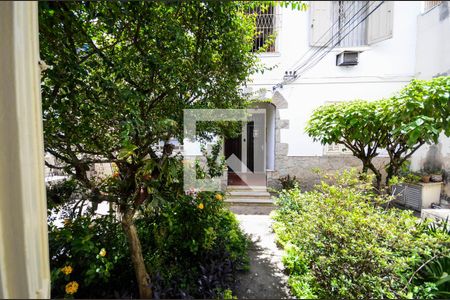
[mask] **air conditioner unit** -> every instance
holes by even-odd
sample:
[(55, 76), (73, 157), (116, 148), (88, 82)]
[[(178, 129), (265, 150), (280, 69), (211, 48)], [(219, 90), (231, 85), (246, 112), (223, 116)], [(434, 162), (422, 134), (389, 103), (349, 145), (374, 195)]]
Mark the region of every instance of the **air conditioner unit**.
[(359, 52), (353, 51), (344, 51), (342, 52), (336, 56), (336, 65), (339, 66), (346, 66), (357, 65), (358, 63), (358, 56)]

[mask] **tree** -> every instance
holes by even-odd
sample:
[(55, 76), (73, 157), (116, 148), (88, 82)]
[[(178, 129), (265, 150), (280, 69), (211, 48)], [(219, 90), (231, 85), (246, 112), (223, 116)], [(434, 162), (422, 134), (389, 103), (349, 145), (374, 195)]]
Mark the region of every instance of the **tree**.
[(380, 130), (381, 124), (380, 112), (377, 108), (378, 103), (358, 100), (357, 101), (337, 103), (320, 107), (314, 111), (306, 127), (306, 131), (309, 136), (313, 137), (314, 141), (319, 141), (323, 144), (331, 144), (333, 143), (345, 145), (352, 153), (356, 157), (361, 160), (363, 166), (362, 169), (365, 174), (369, 169), (375, 174), (378, 188), (381, 183), (381, 173), (373, 163), (372, 159), (379, 155), (379, 149), (385, 139), (386, 133)]
[[(255, 53), (251, 52), (255, 30), (254, 17), (243, 14), (245, 3), (224, 1), (167, 1), (163, 2), (52, 2), (39, 4), (41, 58), (51, 67), (43, 75), (42, 91), (44, 119), (45, 149), (61, 162), (63, 166), (46, 165), (63, 169), (73, 177), (86, 194), (82, 200), (95, 202), (108, 201), (118, 205), (123, 230), (126, 234), (141, 298), (150, 298), (152, 293), (134, 220), (139, 209), (157, 197), (164, 197), (165, 186), (176, 180), (176, 162), (171, 157), (173, 147), (169, 142), (170, 137), (181, 140), (183, 108), (244, 108), (245, 100), (240, 90), (250, 75), (258, 69)], [(87, 171), (96, 163), (115, 163), (118, 171), (110, 178), (102, 180), (88, 176)], [(165, 142), (162, 153), (158, 153), (154, 146), (161, 141)]]
[(381, 117), (382, 131), (387, 133), (384, 146), (389, 156), (389, 161), (386, 167), (387, 176), (385, 180), (387, 185), (390, 179), (398, 173), (404, 163), (423, 145), (427, 143), (430, 144), (438, 142), (439, 135), (443, 132), (450, 137), (450, 76), (446, 77), (438, 77), (431, 80), (413, 80), (399, 93), (386, 102), (380, 103)]
[(450, 76), (443, 76), (428, 81), (422, 80), (414, 80), (397, 94), (390, 98), (371, 102), (360, 100), (322, 106), (314, 111), (306, 127), (306, 132), (316, 141), (326, 144), (336, 143), (345, 145), (354, 155), (362, 161), (363, 167), (362, 171), (366, 172), (370, 169), (376, 176), (376, 188), (380, 188), (382, 179), (381, 170), (377, 169), (372, 162), (373, 158), (379, 155), (379, 150), (385, 149), (389, 156), (389, 160), (385, 167), (387, 174), (386, 185), (393, 176), (397, 175), (403, 164), (425, 143), (437, 143), (441, 131), (450, 137)]

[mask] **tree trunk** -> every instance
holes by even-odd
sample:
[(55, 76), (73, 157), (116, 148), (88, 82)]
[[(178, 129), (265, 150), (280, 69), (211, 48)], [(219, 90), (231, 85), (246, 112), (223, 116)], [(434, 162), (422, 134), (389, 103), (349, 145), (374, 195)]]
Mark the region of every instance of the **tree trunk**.
[(377, 189), (378, 193), (381, 193), (381, 186), (382, 176), (380, 171), (370, 162), (367, 167), (375, 174), (376, 181), (376, 185), (375, 188)]
[(375, 174), (376, 182), (375, 188), (380, 192), (381, 186), (382, 176), (379, 170), (375, 167), (371, 161), (364, 161), (363, 159), (363, 167), (362, 172), (367, 174), (369, 169)]
[(401, 168), (396, 165), (392, 164), (390, 164), (387, 169), (386, 185), (388, 185), (389, 182), (392, 177), (398, 175), (398, 173), (400, 169)]
[(131, 256), (135, 272), (136, 279), (138, 284), (140, 299), (149, 299), (152, 297), (152, 293), (150, 285), (150, 277), (147, 272), (142, 252), (141, 244), (139, 239), (135, 225), (133, 221), (133, 217), (134, 213), (130, 211), (126, 211), (122, 217), (122, 226), (124, 230), (128, 240), (130, 251)]
[(367, 173), (369, 169), (369, 167), (365, 164), (363, 164), (363, 168), (362, 171), (363, 173)]

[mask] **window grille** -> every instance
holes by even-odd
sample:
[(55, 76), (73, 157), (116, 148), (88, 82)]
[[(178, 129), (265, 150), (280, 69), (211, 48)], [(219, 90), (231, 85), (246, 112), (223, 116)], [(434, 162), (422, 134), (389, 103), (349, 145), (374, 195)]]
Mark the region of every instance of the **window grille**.
[(441, 4), (443, 2), (441, 1), (424, 1), (424, 10), (427, 11)]
[[(359, 24), (351, 33), (344, 37), (347, 33), (363, 19), (366, 17), (368, 12), (367, 7), (368, 1), (333, 1), (333, 36), (336, 36), (332, 42), (338, 44), (335, 46), (348, 47), (353, 47), (366, 45), (367, 43), (366, 35), (367, 19)], [(342, 37), (342, 41), (338, 42)]]
[[(276, 35), (277, 23), (276, 10), (274, 6), (270, 5), (265, 8), (257, 7), (249, 11), (249, 14), (256, 14), (256, 36), (254, 40), (252, 51), (255, 52), (259, 50), (275, 33)], [(276, 52), (274, 40), (269, 46), (265, 52)]]

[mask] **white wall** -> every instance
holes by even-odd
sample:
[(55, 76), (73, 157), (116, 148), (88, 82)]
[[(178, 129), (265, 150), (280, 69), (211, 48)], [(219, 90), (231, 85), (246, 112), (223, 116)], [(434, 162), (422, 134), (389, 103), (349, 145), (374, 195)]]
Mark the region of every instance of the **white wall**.
[[(416, 77), (423, 79), (430, 79), (436, 76), (450, 74), (450, 14), (448, 0), (430, 10), (418, 16), (417, 20), (418, 26), (417, 30), (416, 65)], [(411, 163), (411, 168), (416, 171), (422, 168), (429, 150), (429, 145), (424, 145), (412, 156)], [(444, 167), (450, 168), (450, 139), (441, 134), (438, 148), (444, 160)]]
[(445, 0), (444, 2), (425, 13), (418, 16), (417, 21), (418, 25), (417, 30), (416, 63), (416, 77), (423, 79), (429, 79), (438, 75), (446, 75), (450, 74), (450, 18), (449, 3)]
[[(421, 3), (412, 1), (408, 2), (395, 1), (394, 8), (393, 38), (359, 49), (363, 51), (360, 55), (358, 66), (338, 67), (335, 63), (336, 55), (345, 49), (335, 49), (326, 56), (314, 67), (303, 74), (294, 82), (279, 89), (288, 102), (290, 108), (279, 111), (281, 119), (288, 119), (290, 123), (289, 129), (281, 130), (281, 142), (289, 144), (289, 156), (313, 156), (322, 155), (323, 147), (318, 143), (314, 143), (304, 132), (304, 126), (310, 115), (312, 110), (328, 101), (344, 101), (358, 99), (378, 99), (389, 96), (399, 90), (413, 78), (415, 71), (415, 60), (417, 16), (421, 10)], [(262, 54), (261, 59), (269, 67), (276, 67), (272, 70), (254, 76), (252, 86), (255, 90), (263, 87), (272, 90), (272, 86), (282, 81), (285, 70), (292, 70), (293, 66), (309, 48), (309, 11), (304, 12), (283, 8), (280, 13), (281, 21), (281, 26), (277, 41), (278, 53)]]

